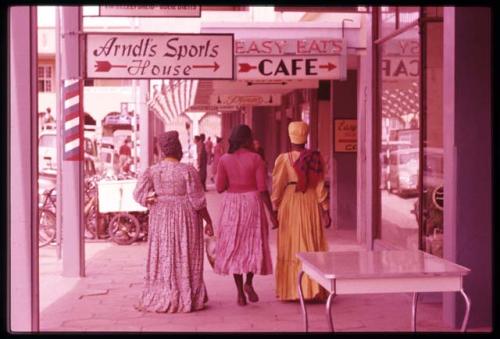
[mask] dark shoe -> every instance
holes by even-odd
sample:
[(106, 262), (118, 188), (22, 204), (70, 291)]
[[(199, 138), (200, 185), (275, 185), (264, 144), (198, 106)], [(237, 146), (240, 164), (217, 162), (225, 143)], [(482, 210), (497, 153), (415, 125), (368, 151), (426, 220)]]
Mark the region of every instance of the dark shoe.
[(247, 305), (246, 299), (244, 294), (238, 294), (237, 303), (239, 306), (243, 306)]
[(252, 302), (256, 302), (259, 300), (258, 296), (251, 285), (246, 285), (245, 283), (244, 288), (244, 290), (248, 296), (249, 300)]

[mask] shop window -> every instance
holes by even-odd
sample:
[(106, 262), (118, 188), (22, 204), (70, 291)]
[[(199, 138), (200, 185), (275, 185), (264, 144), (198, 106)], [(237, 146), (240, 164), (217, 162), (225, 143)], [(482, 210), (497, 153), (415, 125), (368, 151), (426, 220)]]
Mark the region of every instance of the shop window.
[[(379, 102), (378, 107), (380, 119), (380, 159), (389, 156), (388, 166), (384, 161), (380, 161), (380, 222), (377, 234), (384, 243), (398, 248), (411, 249), (419, 249), (419, 225), (416, 215), (412, 212), (418, 199), (418, 183), (420, 164), (419, 152), (420, 124), (420, 42), (418, 25), (377, 45), (379, 58), (378, 73)], [(387, 13), (381, 12), (381, 26), (387, 35), (390, 22), (395, 24), (395, 20), (415, 22), (416, 18), (408, 14), (388, 10)]]
[(381, 9), (381, 18), (379, 26), (380, 33), (380, 37), (382, 37), (386, 36), (396, 30), (396, 7), (394, 6), (382, 6)]
[(38, 91), (41, 92), (52, 92), (54, 91), (53, 86), (53, 66), (51, 65), (44, 65), (42, 64), (38, 66), (38, 73), (37, 77), (38, 81)]

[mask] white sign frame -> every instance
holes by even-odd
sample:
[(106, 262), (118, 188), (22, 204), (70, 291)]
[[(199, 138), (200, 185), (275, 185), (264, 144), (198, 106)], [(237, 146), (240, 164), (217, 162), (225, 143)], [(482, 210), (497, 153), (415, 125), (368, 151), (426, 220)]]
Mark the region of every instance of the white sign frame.
[[(108, 17), (182, 17), (201, 17), (201, 6), (125, 6), (107, 6), (99, 5), (99, 16)], [(189, 7), (189, 9), (184, 8)]]
[[(190, 33), (122, 33), (94, 32), (85, 34), (85, 75), (87, 79), (177, 79), (234, 80), (234, 33), (202, 33), (198, 34)], [(120, 50), (122, 55), (111, 56), (108, 54), (120, 54)], [(219, 72), (217, 76), (211, 75), (215, 72)]]

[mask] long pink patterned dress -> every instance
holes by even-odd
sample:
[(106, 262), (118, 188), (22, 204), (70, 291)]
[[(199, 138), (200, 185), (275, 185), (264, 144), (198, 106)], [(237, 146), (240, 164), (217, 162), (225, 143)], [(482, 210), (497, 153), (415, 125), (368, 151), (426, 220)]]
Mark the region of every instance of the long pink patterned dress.
[(242, 274), (250, 272), (263, 275), (272, 274), (273, 270), (268, 240), (268, 225), (263, 202), (259, 193), (267, 190), (266, 183), (266, 174), (265, 163), (258, 154), (244, 149), (240, 149), (231, 154), (227, 153), (220, 158), (217, 171), (216, 186), (217, 191), (225, 190), (222, 202), (221, 212), (216, 232), (217, 241), (216, 248), (216, 258), (214, 266), (214, 271), (219, 274)]
[(202, 309), (208, 299), (203, 278), (203, 260), (204, 256), (202, 221), (196, 212), (206, 206), (205, 195), (196, 169), (191, 165), (165, 160), (148, 168), (140, 177), (134, 192), (134, 199), (143, 206), (149, 193), (156, 192), (157, 202), (149, 209), (148, 252), (144, 286), (136, 308), (141, 311), (160, 312), (189, 312)]

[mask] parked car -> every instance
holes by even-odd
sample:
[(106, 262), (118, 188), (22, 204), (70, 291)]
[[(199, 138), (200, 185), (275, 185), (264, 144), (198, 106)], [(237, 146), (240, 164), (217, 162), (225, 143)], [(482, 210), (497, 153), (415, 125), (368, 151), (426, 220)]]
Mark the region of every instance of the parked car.
[(56, 130), (47, 130), (40, 133), (38, 146), (39, 158), (39, 172), (54, 170), (57, 168), (57, 147), (56, 149), (57, 142)]
[[(443, 188), (443, 149), (427, 147), (424, 151), (423, 181), (424, 185), (423, 196), (423, 207), (424, 221), (425, 225), (423, 225), (425, 236), (433, 235), (435, 231), (442, 232), (443, 226), (444, 189)], [(419, 207), (420, 203), (420, 196), (415, 202), (412, 212), (415, 214), (416, 219), (420, 224), (420, 211)]]
[(399, 195), (405, 195), (405, 196), (417, 194), (418, 175), (419, 163), (419, 152), (418, 148), (408, 148), (406, 149), (400, 149), (391, 151), (389, 157), (389, 171), (387, 185), (387, 190), (391, 193), (395, 193)]
[[(57, 135), (55, 130), (47, 130), (40, 133), (39, 140), (38, 148), (39, 156), (39, 172), (53, 171), (57, 170)], [(97, 162), (97, 149), (95, 141), (88, 137), (84, 137), (84, 153), (86, 158), (88, 158), (94, 162)]]

